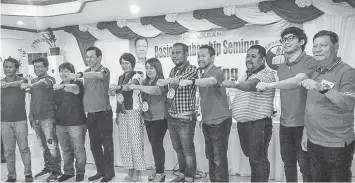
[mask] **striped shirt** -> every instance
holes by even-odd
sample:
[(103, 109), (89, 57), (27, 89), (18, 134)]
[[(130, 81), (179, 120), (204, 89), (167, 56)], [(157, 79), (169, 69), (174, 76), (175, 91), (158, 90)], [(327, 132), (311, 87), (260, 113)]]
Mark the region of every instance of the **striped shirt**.
[[(275, 89), (262, 92), (248, 92), (237, 90), (233, 101), (231, 106), (232, 114), (233, 118), (238, 122), (248, 122), (257, 120), (273, 116), (273, 104), (275, 93)], [(247, 80), (257, 79), (261, 82), (266, 82), (268, 83), (276, 81), (275, 77), (271, 70), (266, 68), (256, 73), (251, 75)], [(245, 76), (244, 78), (246, 78), (246, 74)]]

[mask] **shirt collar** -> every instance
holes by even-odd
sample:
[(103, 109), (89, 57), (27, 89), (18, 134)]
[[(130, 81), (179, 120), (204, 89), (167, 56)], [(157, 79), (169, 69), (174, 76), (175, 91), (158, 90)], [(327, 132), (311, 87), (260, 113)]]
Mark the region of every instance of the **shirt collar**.
[[(103, 67), (103, 65), (101, 63), (97, 70), (94, 70), (95, 72), (100, 71)], [(90, 69), (89, 67), (90, 71), (92, 71), (91, 67)]]
[(189, 64), (189, 61), (186, 62), (186, 63), (180, 66), (176, 66), (175, 65), (174, 70), (177, 71), (183, 68), (188, 64)]
[(326, 66), (322, 66), (318, 67), (316, 71), (321, 73), (325, 71), (331, 71), (333, 69), (342, 62), (341, 57), (337, 57), (335, 60)]
[(247, 71), (249, 70), (246, 71), (247, 75), (250, 75), (255, 74), (266, 68), (265, 64), (263, 64), (263, 65), (259, 67), (259, 68), (252, 72)]
[(299, 62), (300, 62), (304, 55), (305, 55), (307, 54), (303, 51), (293, 62), (289, 62), (289, 61), (285, 56), (285, 61), (286, 65), (290, 65), (297, 64)]

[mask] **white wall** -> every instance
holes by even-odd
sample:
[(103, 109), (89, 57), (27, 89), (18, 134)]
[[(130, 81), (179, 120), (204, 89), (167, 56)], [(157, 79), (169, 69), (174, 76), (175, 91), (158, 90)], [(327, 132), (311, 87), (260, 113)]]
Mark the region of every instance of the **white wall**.
[[(35, 48), (31, 47), (33, 41), (38, 38), (39, 35), (37, 33), (33, 33), (21, 31), (17, 31), (5, 29), (1, 29), (1, 50), (0, 55), (2, 59), (3, 60), (4, 60), (10, 56), (17, 59), (20, 58), (20, 53), (17, 49), (23, 49), (27, 52), (37, 52), (41, 51), (46, 52), (45, 48), (42, 47), (44, 46), (39, 45), (39, 46)], [(28, 74), (28, 64), (27, 59), (26, 59), (20, 68), (20, 72), (26, 74)], [(3, 73), (2, 64), (0, 64), (1, 66), (0, 71), (3, 77)]]

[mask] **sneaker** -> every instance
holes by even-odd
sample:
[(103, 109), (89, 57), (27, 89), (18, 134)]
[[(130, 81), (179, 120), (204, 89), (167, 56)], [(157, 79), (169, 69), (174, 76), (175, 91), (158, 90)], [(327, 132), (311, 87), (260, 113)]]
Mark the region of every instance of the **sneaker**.
[(174, 177), (176, 178), (168, 182), (185, 182), (185, 177), (184, 177), (176, 176), (178, 177)]
[(148, 181), (152, 181), (155, 177), (156, 175), (156, 171), (155, 171), (148, 177)]
[(79, 182), (80, 182), (84, 180), (84, 174), (77, 174), (76, 176), (76, 180), (74, 181)]
[(25, 178), (25, 182), (33, 182), (33, 178), (32, 175), (26, 175)]
[(57, 172), (52, 172), (52, 174), (47, 178), (47, 182), (53, 182), (58, 180), (58, 179), (61, 175), (61, 173)]
[(16, 182), (16, 178), (9, 178), (5, 181), (8, 182)]
[(63, 182), (75, 176), (73, 175), (67, 175), (65, 174), (63, 175), (58, 178), (58, 182)]
[(159, 174), (156, 174), (156, 175), (152, 181), (153, 182), (165, 182), (165, 177), (167, 176), (163, 173)]
[(185, 177), (185, 182), (194, 182), (194, 178), (190, 177)]
[(42, 171), (35, 175), (35, 178), (38, 178), (50, 173), (51, 173), (51, 170), (50, 170), (46, 168), (45, 167)]

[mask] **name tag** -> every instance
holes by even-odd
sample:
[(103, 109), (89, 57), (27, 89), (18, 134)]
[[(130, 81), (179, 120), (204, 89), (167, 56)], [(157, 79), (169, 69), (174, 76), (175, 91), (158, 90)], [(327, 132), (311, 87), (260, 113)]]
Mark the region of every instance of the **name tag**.
[(335, 85), (336, 84), (329, 81), (323, 79), (321, 82), (321, 84), (325, 86), (325, 88), (330, 89), (334, 87)]

